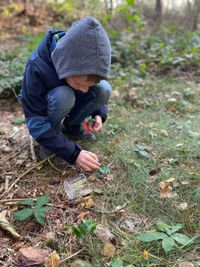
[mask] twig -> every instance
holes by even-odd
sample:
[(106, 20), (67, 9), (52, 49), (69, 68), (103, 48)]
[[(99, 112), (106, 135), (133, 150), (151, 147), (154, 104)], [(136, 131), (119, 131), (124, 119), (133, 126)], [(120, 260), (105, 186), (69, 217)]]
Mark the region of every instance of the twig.
[(30, 145), (30, 149), (33, 162), (34, 161), (38, 160), (37, 159), (34, 147), (34, 140), (32, 136), (30, 135), (29, 134)]
[[(0, 203), (13, 202), (22, 201), (27, 200), (27, 198), (23, 198), (21, 199), (2, 199), (1, 198)], [(28, 199), (37, 200), (34, 198), (28, 198)]]
[(34, 169), (41, 165), (49, 159), (54, 157), (56, 155), (51, 155), (50, 157), (43, 160), (36, 164), (25, 172), (20, 175), (10, 186), (3, 194), (1, 197), (1, 198), (6, 194), (8, 194), (13, 187), (18, 183), (18, 181), (29, 173)]
[[(9, 204), (13, 205), (13, 203), (23, 201), (29, 199), (36, 201), (38, 199), (34, 198), (24, 198), (20, 199), (2, 199), (1, 198), (0, 203), (5, 203), (9, 205)], [(46, 203), (45, 205), (52, 207), (59, 208), (63, 208), (63, 205), (55, 205), (51, 203)]]
[(9, 178), (7, 176), (5, 179), (5, 191), (8, 189), (9, 185)]
[(71, 255), (66, 258), (65, 258), (59, 262), (61, 263), (65, 262), (65, 261), (70, 259), (78, 254), (84, 250), (86, 248), (83, 248), (81, 249), (75, 253)]
[(62, 173), (63, 173), (63, 171), (54, 166), (50, 159), (48, 157), (48, 161), (49, 163), (52, 167), (53, 168), (57, 171), (58, 171)]

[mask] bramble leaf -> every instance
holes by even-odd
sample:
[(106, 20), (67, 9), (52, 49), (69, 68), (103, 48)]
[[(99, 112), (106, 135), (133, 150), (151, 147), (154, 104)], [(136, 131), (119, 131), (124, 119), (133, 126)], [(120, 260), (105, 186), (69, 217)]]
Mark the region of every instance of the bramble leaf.
[(43, 212), (39, 209), (35, 209), (34, 214), (37, 221), (39, 223), (43, 225), (45, 224), (45, 217)]
[(49, 211), (53, 208), (49, 207), (46, 206), (44, 207), (39, 208), (40, 211), (44, 213)]
[(108, 166), (101, 166), (99, 170), (102, 174), (109, 174), (110, 170)]
[(38, 198), (38, 199), (35, 204), (35, 207), (36, 209), (41, 207), (47, 203), (49, 199), (49, 195), (47, 194), (46, 194), (42, 196)]
[(169, 227), (172, 228), (166, 232), (168, 233), (166, 234), (170, 235), (174, 234), (174, 233), (183, 228), (183, 225), (181, 224), (177, 224), (174, 226)]
[(26, 219), (32, 215), (33, 213), (33, 209), (31, 208), (27, 208), (22, 210), (21, 210), (14, 213), (14, 219), (17, 220), (22, 221)]
[(35, 202), (35, 201), (31, 199), (26, 199), (28, 200), (21, 201), (20, 204), (25, 205), (33, 206)]
[(172, 251), (175, 245), (175, 244), (174, 240), (170, 237), (168, 237), (162, 240), (162, 246), (166, 254), (171, 251)]
[(165, 233), (159, 232), (146, 232), (142, 234), (141, 234), (138, 236), (137, 237), (138, 240), (145, 242), (152, 242), (152, 241), (164, 239), (168, 237)]
[(178, 233), (174, 233), (176, 234), (172, 235), (172, 237), (174, 240), (182, 245), (184, 245), (184, 246), (192, 242), (192, 241), (188, 236)]
[(162, 222), (158, 222), (156, 225), (158, 230), (162, 232), (168, 232), (166, 231), (170, 230), (171, 227), (168, 225)]

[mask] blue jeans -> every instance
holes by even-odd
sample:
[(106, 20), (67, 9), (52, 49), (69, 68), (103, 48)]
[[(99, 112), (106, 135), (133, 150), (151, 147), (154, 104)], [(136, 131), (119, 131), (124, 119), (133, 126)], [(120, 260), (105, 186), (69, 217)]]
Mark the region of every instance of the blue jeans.
[(83, 93), (79, 91), (74, 90), (68, 86), (60, 86), (53, 89), (49, 91), (46, 97), (47, 98), (48, 108), (47, 106), (49, 120), (53, 128), (57, 130), (60, 130), (62, 120), (66, 117), (68, 117), (68, 121), (70, 125), (81, 124), (84, 120), (86, 118), (92, 114), (100, 108), (103, 104), (107, 104), (112, 91), (111, 86), (107, 81), (103, 80), (94, 86), (90, 87), (88, 93)]

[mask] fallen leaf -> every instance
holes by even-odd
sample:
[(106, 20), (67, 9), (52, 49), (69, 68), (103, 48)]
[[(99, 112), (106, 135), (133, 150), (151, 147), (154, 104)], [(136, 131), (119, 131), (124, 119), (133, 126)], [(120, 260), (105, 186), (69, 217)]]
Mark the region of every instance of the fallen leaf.
[(169, 98), (168, 101), (169, 104), (173, 104), (177, 103), (177, 99), (175, 98)]
[(165, 137), (169, 137), (169, 133), (167, 131), (163, 129), (164, 130), (160, 130), (161, 134)]
[(17, 256), (17, 261), (19, 266), (24, 266), (24, 267), (28, 266), (37, 265), (41, 265), (45, 263), (45, 259), (49, 254), (49, 250), (47, 249), (42, 249), (38, 247), (28, 247), (26, 248), (21, 248)]
[(178, 143), (180, 144), (176, 144), (176, 147), (181, 147), (185, 144), (182, 143)]
[(183, 202), (179, 204), (178, 207), (179, 210), (184, 211), (188, 209), (188, 205), (187, 202)]
[(195, 267), (195, 265), (193, 263), (189, 262), (180, 262), (179, 264), (178, 262), (178, 267)]
[(150, 176), (148, 179), (148, 183), (152, 183), (156, 181), (158, 177), (159, 176), (153, 175), (155, 176)]
[(176, 179), (172, 177), (169, 178), (164, 182), (171, 183)]
[(60, 260), (61, 262), (60, 257), (59, 255), (58, 255), (56, 251), (54, 251), (46, 258), (45, 259), (45, 267), (59, 267), (60, 265)]
[(87, 211), (86, 212), (82, 212), (78, 215), (76, 219), (77, 219), (77, 224), (81, 224), (79, 223), (91, 212)]
[(87, 199), (86, 197), (84, 201), (84, 205), (86, 208), (90, 208), (94, 206), (94, 204), (95, 206), (94, 201), (92, 197), (87, 197)]
[(172, 192), (171, 194), (172, 187), (171, 189), (170, 183), (161, 181), (159, 185), (160, 185), (160, 198), (171, 198), (172, 196)]
[(143, 253), (143, 258), (147, 260), (149, 257), (149, 252), (146, 250), (144, 250)]
[(13, 227), (6, 218), (7, 210), (5, 210), (1, 212), (0, 215), (0, 227), (3, 229), (8, 231), (12, 236), (16, 238), (20, 238), (20, 236), (15, 230)]
[(115, 252), (115, 247), (112, 243), (108, 242), (107, 241), (104, 245), (103, 251), (103, 255), (107, 257), (113, 257)]
[(123, 205), (116, 206), (115, 209), (116, 212), (123, 212), (125, 207), (127, 204), (128, 203), (124, 203)]
[(185, 180), (180, 182), (182, 185), (188, 185), (189, 183), (190, 182)]
[(109, 241), (111, 243), (115, 245), (116, 243), (116, 237), (111, 232), (109, 229), (101, 225), (97, 225), (96, 229), (95, 229), (94, 233), (100, 240), (106, 242), (104, 241)]

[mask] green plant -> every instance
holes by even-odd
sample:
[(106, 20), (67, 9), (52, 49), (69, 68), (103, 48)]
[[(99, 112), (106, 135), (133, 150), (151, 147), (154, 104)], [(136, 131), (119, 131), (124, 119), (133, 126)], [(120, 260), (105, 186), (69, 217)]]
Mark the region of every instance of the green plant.
[(88, 235), (94, 234), (92, 233), (95, 231), (96, 227), (96, 222), (94, 220), (90, 219), (87, 220), (83, 220), (78, 226), (73, 226), (72, 228), (73, 232), (78, 238), (82, 239)]
[(20, 204), (28, 206), (30, 206), (30, 208), (25, 208), (21, 210), (14, 213), (14, 219), (16, 220), (23, 221), (32, 216), (34, 216), (38, 223), (44, 225), (45, 221), (45, 213), (52, 209), (51, 208), (44, 205), (48, 202), (49, 198), (48, 194), (47, 194), (40, 197), (35, 201), (31, 199), (28, 199), (24, 201), (20, 202)]
[(193, 239), (192, 239), (187, 236), (183, 234), (177, 233), (179, 230), (183, 228), (183, 225), (181, 224), (176, 224), (175, 226), (171, 226), (161, 222), (159, 222), (156, 224), (158, 231), (149, 231), (139, 235), (138, 237), (137, 235), (137, 239), (144, 242), (151, 242), (159, 240), (162, 240), (162, 247), (164, 250), (166, 254), (174, 249), (176, 242), (184, 247), (193, 242)]

